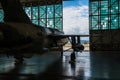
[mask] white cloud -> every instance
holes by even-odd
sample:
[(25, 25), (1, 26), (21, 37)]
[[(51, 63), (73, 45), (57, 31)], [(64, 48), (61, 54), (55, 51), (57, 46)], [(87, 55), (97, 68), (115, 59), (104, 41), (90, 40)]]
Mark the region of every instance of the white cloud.
[(88, 6), (84, 5), (80, 6), (75, 6), (67, 7), (63, 8), (63, 29), (66, 34), (88, 34), (89, 32), (89, 25), (88, 21), (89, 23), (88, 18)]

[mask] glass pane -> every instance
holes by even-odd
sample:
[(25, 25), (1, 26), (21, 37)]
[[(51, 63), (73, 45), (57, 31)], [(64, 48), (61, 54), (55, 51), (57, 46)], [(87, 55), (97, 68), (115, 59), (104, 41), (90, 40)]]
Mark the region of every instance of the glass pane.
[(115, 14), (118, 13), (118, 2), (116, 2), (110, 5), (113, 5), (111, 7), (111, 11), (110, 9), (111, 13), (111, 14)]
[(118, 3), (118, 0), (110, 0), (112, 5), (114, 3), (117, 1)]
[(32, 19), (38, 19), (38, 7), (36, 6), (37, 7), (32, 7)]
[(47, 12), (46, 7), (47, 6), (40, 6), (39, 10), (40, 8), (40, 14), (39, 12), (40, 18), (46, 18), (46, 13), (47, 15), (46, 10)]
[(48, 7), (47, 5), (47, 18), (53, 18), (54, 10), (53, 5), (49, 5)]
[(101, 14), (108, 14), (108, 1), (101, 1)]
[(29, 18), (31, 19), (31, 7), (25, 7), (24, 9)]
[(96, 1), (95, 3), (95, 1), (91, 3), (91, 10), (93, 11), (91, 11), (93, 15), (98, 15), (98, 2)]
[(4, 13), (2, 9), (0, 9), (0, 22), (4, 22), (3, 18), (4, 20)]
[(117, 15), (113, 15), (112, 17), (111, 15), (111, 29), (118, 29), (118, 16)]
[(99, 29), (98, 20), (98, 16), (92, 16), (92, 22), (91, 20), (92, 24), (91, 23), (92, 26), (92, 30), (98, 30)]
[(60, 5), (55, 5), (55, 17), (61, 17), (62, 15), (62, 6)]
[(47, 27), (46, 22), (47, 24), (46, 19), (40, 19), (39, 23), (40, 21), (40, 26)]
[(106, 16), (101, 16), (101, 24), (100, 29), (108, 29), (108, 17)]
[[(119, 6), (119, 14), (120, 12), (120, 5)], [(119, 3), (120, 4), (120, 0)]]
[(54, 27), (54, 20), (52, 19), (47, 19), (47, 27), (55, 28)]
[(32, 23), (38, 25), (38, 20), (32, 20)]
[(61, 30), (62, 30), (62, 19), (60, 18), (56, 18), (55, 21), (55, 28)]

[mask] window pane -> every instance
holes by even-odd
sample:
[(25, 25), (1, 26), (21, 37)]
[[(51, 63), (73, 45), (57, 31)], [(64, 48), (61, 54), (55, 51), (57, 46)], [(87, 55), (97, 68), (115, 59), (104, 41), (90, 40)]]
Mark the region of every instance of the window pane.
[(51, 6), (47, 6), (47, 18), (53, 18), (54, 12), (54, 10), (53, 5), (49, 5)]
[(26, 7), (24, 8), (26, 13), (31, 20), (31, 7)]
[(47, 25), (46, 19), (40, 19), (40, 25), (44, 27), (48, 27), (47, 26), (46, 23)]
[(92, 24), (92, 30), (98, 30), (99, 29), (98, 26), (99, 26), (98, 23), (98, 16), (92, 16), (92, 22), (91, 20)]
[(4, 13), (2, 9), (0, 9), (0, 22), (5, 22), (3, 21), (4, 17)]
[(40, 11), (39, 15), (41, 15), (38, 17), (42, 18), (46, 18), (46, 13), (47, 15), (46, 10), (46, 6), (40, 6), (39, 10), (40, 8)]
[(101, 24), (100, 29), (108, 29), (108, 17), (106, 16), (101, 16)]
[(60, 18), (56, 18), (55, 21), (55, 28), (61, 30), (62, 30), (62, 19)]
[(32, 20), (32, 23), (38, 25), (38, 20)]
[(60, 5), (55, 5), (55, 17), (61, 17), (62, 15), (62, 6)]
[(97, 2), (92, 2), (91, 5), (91, 10), (93, 11), (91, 11), (93, 15), (98, 15), (98, 2), (96, 1)]
[(108, 1), (101, 1), (101, 14), (108, 14)]
[(54, 27), (54, 20), (52, 19), (47, 19), (47, 27), (55, 28)]
[(111, 29), (118, 29), (118, 25), (119, 27), (118, 22), (118, 16), (114, 15), (112, 16), (111, 17)]
[(38, 19), (38, 7), (36, 6), (37, 7), (32, 7), (32, 19)]

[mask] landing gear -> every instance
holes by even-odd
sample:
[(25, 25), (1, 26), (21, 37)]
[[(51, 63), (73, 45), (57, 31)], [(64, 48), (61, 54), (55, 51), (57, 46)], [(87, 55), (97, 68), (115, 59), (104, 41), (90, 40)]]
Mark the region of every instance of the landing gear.
[(70, 60), (69, 63), (74, 63), (76, 58), (75, 53), (74, 51), (73, 51), (70, 56)]
[(15, 65), (23, 64), (23, 62), (24, 60), (22, 55), (20, 55), (16, 54), (15, 56), (14, 54), (15, 61)]

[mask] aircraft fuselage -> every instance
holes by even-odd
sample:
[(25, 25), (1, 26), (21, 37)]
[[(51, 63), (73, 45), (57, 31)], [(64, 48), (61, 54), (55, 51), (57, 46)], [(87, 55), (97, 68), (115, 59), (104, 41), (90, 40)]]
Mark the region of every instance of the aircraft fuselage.
[(32, 53), (32, 52), (34, 53), (42, 51), (44, 48), (48, 48), (53, 47), (53, 44), (56, 44), (56, 46), (60, 46), (64, 45), (67, 41), (67, 40), (68, 39), (64, 38), (59, 39), (52, 37), (49, 36), (62, 34), (64, 33), (58, 30), (44, 27), (43, 27), (31, 24), (19, 23), (14, 23), (10, 22), (8, 23), (0, 23), (0, 52), (12, 52), (10, 51), (14, 52), (29, 53), (29, 52)]

